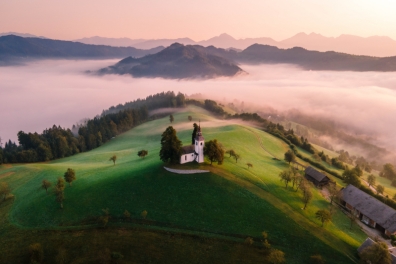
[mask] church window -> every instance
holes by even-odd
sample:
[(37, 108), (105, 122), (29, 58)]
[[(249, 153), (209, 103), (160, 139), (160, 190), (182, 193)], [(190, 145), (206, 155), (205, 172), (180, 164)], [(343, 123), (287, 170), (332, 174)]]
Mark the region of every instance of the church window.
[(202, 144), (202, 141), (200, 145), (202, 146), (203, 142)]
[(185, 156), (185, 160), (187, 160), (187, 156)]

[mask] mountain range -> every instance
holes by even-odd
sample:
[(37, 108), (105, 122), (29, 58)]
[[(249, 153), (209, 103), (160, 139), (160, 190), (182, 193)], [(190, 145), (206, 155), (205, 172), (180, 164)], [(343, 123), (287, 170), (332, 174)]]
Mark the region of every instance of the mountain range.
[(202, 46), (183, 45), (178, 43), (174, 43), (160, 52), (140, 58), (127, 57), (114, 65), (100, 70), (99, 74), (129, 74), (135, 77), (158, 77), (175, 79), (196, 78), (212, 78), (226, 76), (230, 77), (243, 72), (243, 70), (230, 60), (221, 56), (217, 56), (215, 51), (211, 52)]
[(131, 47), (116, 47), (100, 45), (90, 45), (77, 42), (56, 40), (40, 38), (27, 37), (23, 37), (12, 35), (0, 36), (0, 60), (12, 58), (123, 58), (129, 56), (139, 57), (158, 52), (164, 48), (162, 47), (157, 47), (153, 49), (146, 50), (142, 50)]
[(268, 37), (255, 38), (236, 39), (226, 33), (203, 41), (195, 41), (189, 38), (167, 39), (160, 39), (146, 40), (142, 39), (134, 40), (125, 38), (121, 39), (116, 39), (97, 37), (87, 38), (75, 40), (76, 41), (89, 44), (97, 44), (117, 46), (132, 46), (141, 49), (147, 49), (159, 46), (168, 46), (176, 42), (186, 45), (190, 45), (213, 46), (226, 49), (231, 48), (242, 50), (254, 44), (260, 44), (274, 46), (285, 49), (296, 47), (301, 47), (310, 50), (323, 51), (332, 51), (357, 55), (363, 55), (379, 57), (396, 56), (396, 41), (388, 37), (381, 36), (361, 37), (350, 35), (341, 35), (338, 37), (327, 37), (313, 33), (309, 34), (303, 33), (299, 33), (280, 42)]

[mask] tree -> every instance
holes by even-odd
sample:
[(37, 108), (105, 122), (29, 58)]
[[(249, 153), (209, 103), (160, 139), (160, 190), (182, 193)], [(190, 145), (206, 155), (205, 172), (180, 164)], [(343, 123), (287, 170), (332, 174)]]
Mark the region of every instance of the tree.
[(101, 227), (105, 228), (107, 226), (110, 216), (109, 210), (107, 207), (106, 209), (102, 209), (103, 215), (99, 217), (99, 218), (98, 222)]
[(125, 219), (130, 219), (131, 215), (129, 212), (130, 211), (125, 210), (123, 214), (123, 215)]
[(249, 163), (246, 163), (246, 164), (248, 167), (248, 169), (253, 167), (253, 164)]
[(337, 197), (338, 193), (339, 193), (339, 189), (337, 187), (336, 183), (330, 183), (327, 188), (329, 193), (330, 203), (331, 205), (335, 197)]
[(377, 185), (376, 191), (377, 189), (377, 194), (383, 194), (385, 190), (384, 186), (381, 185)]
[(141, 217), (144, 219), (146, 219), (148, 212), (145, 210), (141, 212)]
[(59, 203), (61, 208), (63, 208), (64, 195), (64, 191), (65, 185), (63, 178), (59, 177), (57, 182), (55, 186), (55, 194), (57, 202)]
[(382, 242), (377, 242), (362, 250), (359, 255), (363, 263), (378, 264), (391, 264), (391, 256), (388, 250), (388, 247), (386, 243)]
[(281, 182), (282, 180), (285, 184), (286, 190), (288, 185), (288, 184), (291, 180), (292, 182), (292, 174), (290, 170), (288, 169), (283, 171), (279, 174), (279, 175)]
[(220, 166), (222, 164), (224, 157), (224, 150), (222, 146), (217, 140), (218, 139), (214, 139), (207, 142), (205, 142), (204, 152), (205, 156), (207, 156), (211, 162), (211, 166), (213, 162), (217, 162)]
[(272, 249), (268, 257), (268, 261), (273, 264), (280, 264), (285, 262), (284, 254), (285, 253), (281, 251), (276, 249)]
[(302, 189), (303, 195), (302, 200), (304, 204), (304, 206), (303, 210), (305, 210), (307, 205), (312, 199), (311, 184), (305, 179), (301, 182), (300, 187), (301, 191)]
[(174, 119), (173, 115), (171, 114), (169, 117), (170, 122), (173, 123)]
[(115, 165), (117, 158), (117, 157), (118, 156), (114, 155), (110, 157), (109, 161), (113, 161), (113, 165)]
[(361, 182), (359, 178), (356, 173), (352, 170), (350, 170), (347, 168), (343, 173), (342, 175), (344, 179), (344, 182), (348, 184), (351, 184), (359, 188), (361, 186)]
[(192, 121), (192, 116), (189, 115), (188, 118), (189, 121)]
[(380, 171), (380, 176), (383, 177), (388, 178), (386, 179), (392, 180), (396, 178), (396, 171), (393, 165), (389, 163), (388, 163), (384, 165), (383, 164), (383, 168), (381, 172)]
[(294, 161), (295, 161), (296, 157), (293, 151), (292, 150), (288, 150), (284, 155), (284, 156), (285, 162), (286, 160), (289, 164)]
[(140, 150), (137, 155), (142, 158), (143, 158), (148, 155), (148, 151), (146, 150)]
[(170, 126), (162, 133), (161, 142), (161, 149), (159, 154), (160, 158), (163, 162), (167, 162), (175, 164), (179, 162), (181, 150), (182, 143), (181, 142), (178, 138), (176, 134), (176, 130), (171, 126)]
[(232, 157), (235, 153), (236, 152), (232, 149), (227, 150), (225, 153), (231, 155), (228, 157)]
[(29, 245), (29, 249), (28, 247), (30, 259), (30, 263), (41, 263), (43, 259), (44, 255), (43, 253), (43, 249), (40, 243), (36, 243)]
[(310, 257), (310, 263), (313, 264), (325, 264), (325, 261), (321, 255), (314, 255)]
[(372, 174), (370, 174), (367, 179), (367, 181), (369, 185), (370, 188), (372, 186), (375, 185), (376, 181), (376, 177)]
[(3, 195), (3, 200), (4, 202), (7, 196), (10, 192), (10, 189), (7, 183), (5, 182), (1, 182), (0, 185), (0, 196)]
[(42, 182), (42, 183), (41, 187), (46, 190), (46, 193), (48, 193), (48, 188), (52, 187), (51, 186), (51, 182), (48, 182), (50, 181), (44, 179)]
[(323, 228), (324, 223), (330, 221), (331, 219), (331, 214), (328, 210), (322, 209), (319, 210), (315, 213), (315, 217), (319, 220), (321, 221), (322, 225)]
[(72, 183), (75, 179), (76, 181), (75, 171), (73, 169), (69, 168), (68, 168), (64, 175), (64, 177), (65, 181), (69, 183), (69, 186), (72, 186)]
[(192, 144), (195, 144), (195, 140), (198, 130), (199, 127), (198, 126), (195, 122), (193, 125), (192, 140)]
[(238, 159), (240, 159), (241, 158), (239, 154), (235, 153), (233, 156), (237, 164)]

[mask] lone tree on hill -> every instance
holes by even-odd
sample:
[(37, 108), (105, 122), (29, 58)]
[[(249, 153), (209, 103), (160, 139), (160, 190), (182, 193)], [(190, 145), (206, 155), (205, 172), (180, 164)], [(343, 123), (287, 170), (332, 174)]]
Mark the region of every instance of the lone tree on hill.
[(44, 179), (42, 182), (42, 183), (41, 187), (46, 190), (46, 193), (48, 193), (48, 188), (52, 187), (51, 186), (51, 182), (48, 182), (50, 181)]
[(173, 123), (174, 119), (173, 115), (171, 114), (169, 117), (170, 122)]
[(198, 126), (195, 122), (193, 125), (193, 127), (192, 140), (192, 144), (195, 144), (195, 140), (198, 130)]
[(376, 191), (377, 189), (377, 194), (383, 194), (385, 190), (384, 186), (381, 185), (377, 185)]
[(140, 150), (137, 155), (142, 158), (143, 158), (148, 155), (148, 151), (146, 150)]
[(114, 155), (110, 157), (109, 161), (113, 161), (113, 165), (115, 165), (117, 158), (117, 157), (118, 156)]
[(188, 118), (189, 121), (192, 121), (192, 116), (189, 115)]
[(204, 152), (205, 156), (207, 156), (211, 162), (211, 166), (213, 162), (217, 162), (220, 166), (222, 164), (224, 157), (224, 150), (220, 143), (215, 139), (207, 142), (205, 142)]
[(288, 184), (291, 180), (292, 182), (292, 176), (293, 174), (291, 170), (287, 169), (283, 171), (279, 174), (280, 180), (284, 182), (285, 184), (286, 190), (288, 186)]
[(233, 156), (237, 164), (238, 159), (240, 159), (241, 158), (239, 154), (235, 153)]
[(287, 161), (290, 165), (290, 163), (295, 161), (296, 157), (293, 151), (292, 150), (288, 150), (284, 155), (284, 157), (285, 161)]
[(36, 243), (29, 245), (28, 251), (29, 250), (30, 263), (41, 263), (43, 260), (44, 255), (42, 245), (39, 243)]
[(386, 243), (382, 242), (377, 242), (367, 247), (360, 252), (359, 255), (363, 263), (378, 264), (391, 264), (391, 256), (388, 250), (388, 247)]
[(315, 213), (315, 217), (319, 220), (321, 221), (322, 225), (323, 228), (324, 223), (330, 221), (331, 219), (331, 214), (328, 210), (322, 209), (320, 210), (319, 210)]
[(369, 187), (374, 186), (376, 182), (376, 177), (372, 174), (371, 174), (367, 177), (367, 181), (369, 185)]
[(253, 164), (249, 163), (246, 163), (246, 164), (248, 167), (248, 169), (253, 167)]
[(10, 189), (7, 183), (5, 182), (1, 182), (0, 185), (0, 196), (3, 195), (3, 200), (4, 202), (7, 196), (10, 192)]
[(64, 194), (64, 190), (65, 186), (64, 179), (60, 177), (59, 177), (57, 182), (55, 186), (55, 194), (57, 202), (60, 203), (60, 207), (63, 209)]
[(339, 193), (339, 189), (337, 187), (336, 183), (330, 183), (327, 188), (329, 193), (330, 203), (331, 205), (334, 199), (335, 198), (336, 198)]
[(163, 162), (167, 162), (175, 164), (179, 162), (179, 161), (181, 150), (182, 143), (181, 142), (178, 138), (176, 134), (176, 130), (171, 126), (170, 126), (162, 133), (161, 142), (161, 149), (159, 154), (160, 158)]
[(73, 169), (69, 168), (68, 168), (64, 175), (64, 177), (65, 181), (69, 183), (69, 186), (72, 186), (72, 183), (75, 179), (76, 181), (75, 171)]
[(228, 156), (231, 157), (235, 154), (235, 151), (232, 149), (225, 151), (225, 153), (230, 155)]

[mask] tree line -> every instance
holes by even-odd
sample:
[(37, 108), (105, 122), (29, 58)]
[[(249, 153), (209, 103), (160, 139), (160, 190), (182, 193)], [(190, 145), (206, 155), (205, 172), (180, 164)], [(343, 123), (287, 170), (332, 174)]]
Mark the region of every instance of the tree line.
[(148, 120), (149, 118), (149, 110), (157, 109), (165, 107), (185, 107), (185, 96), (180, 93), (176, 95), (174, 92), (164, 92), (149, 96), (145, 99), (139, 99), (122, 105), (112, 106), (107, 110), (102, 112), (102, 115), (88, 120), (83, 125), (73, 126), (78, 129), (77, 134), (73, 134), (71, 129), (54, 126), (44, 130), (41, 134), (37, 133), (26, 133), (23, 131), (18, 131), (18, 145), (10, 140), (6, 142), (4, 148), (0, 147), (0, 164), (5, 163), (22, 163), (48, 161), (69, 156), (97, 148), (119, 134), (128, 130)]

